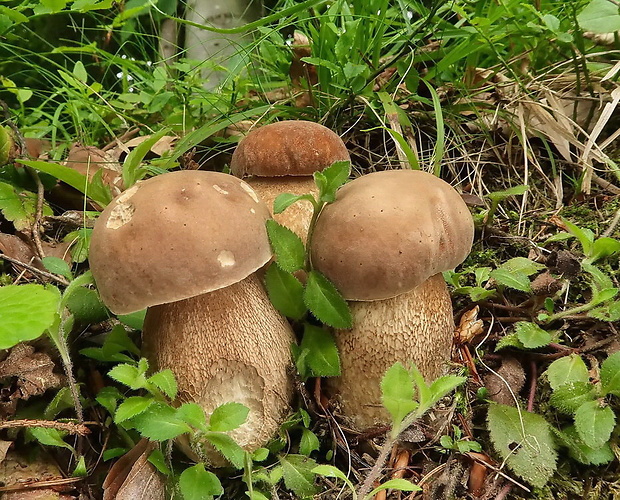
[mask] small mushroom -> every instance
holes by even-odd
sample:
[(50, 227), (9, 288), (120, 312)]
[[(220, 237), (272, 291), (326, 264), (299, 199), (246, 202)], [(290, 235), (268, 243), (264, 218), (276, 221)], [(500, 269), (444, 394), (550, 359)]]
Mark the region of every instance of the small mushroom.
[[(272, 257), (264, 222), (270, 218), (269, 210), (245, 182), (227, 174), (198, 171), (182, 171), (164, 174), (136, 184), (115, 199), (101, 214), (93, 230), (90, 252), (91, 268), (103, 301), (116, 314), (126, 314), (148, 307), (143, 332), (143, 351), (155, 370), (170, 368), (176, 374), (180, 401), (199, 403), (208, 414), (221, 404), (232, 401), (246, 405), (250, 410), (246, 423), (229, 434), (249, 452), (261, 446), (275, 433), (289, 407), (293, 386), (287, 371), (291, 368), (290, 344), (295, 341), (292, 330), (284, 318), (273, 308), (255, 272)], [(223, 465), (221, 458), (205, 443), (193, 442), (184, 451), (193, 458), (209, 459), (214, 465)]]
[(397, 361), (407, 366), (414, 362), (428, 381), (443, 374), (450, 358), (454, 327), (450, 296), (441, 272), (453, 268), (465, 259), (472, 245), (474, 229), (472, 218), (460, 196), (449, 184), (428, 173), (408, 170), (394, 170), (368, 174), (343, 186), (337, 193), (335, 202), (326, 206), (318, 218), (310, 244), (311, 260), (314, 267), (328, 277), (350, 303), (353, 319), (353, 329), (336, 331), (336, 341), (340, 352), (342, 376), (328, 380), (329, 389), (341, 400), (343, 412), (360, 429), (389, 422), (389, 416), (381, 404), (380, 381), (386, 370)]
[[(262, 200), (271, 208), (276, 197), (284, 192), (298, 195), (317, 192), (312, 176), (314, 172), (322, 170), (337, 161), (350, 161), (350, 157), (345, 145), (337, 134), (324, 126), (314, 122), (292, 120), (278, 122), (257, 128), (240, 141), (231, 159), (231, 173), (239, 178), (250, 177), (246, 180), (257, 192)], [(313, 209), (310, 202), (305, 201), (295, 204), (282, 213), (274, 215), (274, 219), (281, 224), (287, 226), (305, 241), (311, 220)]]

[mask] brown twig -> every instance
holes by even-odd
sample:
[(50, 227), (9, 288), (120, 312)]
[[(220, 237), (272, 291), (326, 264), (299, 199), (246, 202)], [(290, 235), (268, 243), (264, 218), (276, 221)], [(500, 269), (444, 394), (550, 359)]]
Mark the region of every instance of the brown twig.
[(50, 273), (46, 271), (41, 270), (29, 264), (20, 261), (1, 252), (0, 253), (0, 258), (18, 266), (22, 267), (27, 270), (42, 277), (44, 277), (55, 281), (63, 285), (68, 286), (70, 282), (65, 278), (61, 276)]
[(86, 478), (80, 477), (73, 477), (69, 478), (62, 478), (50, 480), (34, 480), (28, 483), (22, 483), (5, 486), (0, 487), (0, 492), (19, 491), (31, 489), (50, 488), (76, 483), (84, 480)]
[(536, 392), (537, 382), (537, 369), (536, 362), (532, 360), (530, 363), (531, 373), (530, 388), (527, 407), (527, 412), (533, 412)]
[(30, 167), (25, 167), (37, 185), (37, 201), (35, 215), (35, 219), (32, 226), (32, 235), (38, 255), (41, 259), (45, 257), (45, 254), (41, 243), (40, 226), (43, 213), (44, 193), (44, 188), (37, 171)]
[(77, 434), (81, 436), (84, 436), (90, 433), (90, 429), (84, 424), (78, 424), (71, 422), (61, 422), (49, 420), (27, 419), (22, 419), (20, 420), (9, 420), (0, 422), (0, 429), (24, 428), (23, 427), (29, 428), (33, 427), (48, 428), (54, 429), (67, 432), (71, 434)]
[(495, 500), (503, 500), (510, 492), (512, 488), (512, 484), (506, 484), (498, 493), (495, 498)]

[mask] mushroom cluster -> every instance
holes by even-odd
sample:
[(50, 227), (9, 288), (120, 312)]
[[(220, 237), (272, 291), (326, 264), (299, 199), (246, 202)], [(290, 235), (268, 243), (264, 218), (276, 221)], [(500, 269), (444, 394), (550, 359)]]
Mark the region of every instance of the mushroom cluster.
[(454, 329), (451, 300), (441, 272), (455, 267), (463, 261), (471, 249), (474, 231), (473, 221), (468, 209), (459, 194), (446, 182), (428, 173), (408, 170), (396, 170), (372, 173), (356, 179), (339, 189), (334, 203), (325, 206), (318, 218), (310, 245), (311, 265), (331, 280), (350, 303), (353, 320), (353, 329), (336, 331), (336, 342), (340, 351), (342, 376), (328, 380), (328, 388), (341, 400), (343, 413), (351, 419), (356, 427), (363, 429), (390, 421), (387, 412), (381, 405), (380, 381), (386, 369), (398, 361), (407, 366), (413, 361), (427, 380), (431, 380), (443, 374), (450, 357)]
[[(143, 351), (154, 369), (171, 368), (176, 375), (180, 401), (198, 402), (208, 414), (221, 404), (232, 401), (244, 404), (250, 409), (247, 422), (229, 434), (244, 448), (251, 451), (263, 445), (275, 432), (288, 410), (292, 393), (290, 344), (295, 341), (293, 332), (284, 318), (274, 309), (255, 272), (272, 258), (265, 225), (271, 214), (247, 183), (233, 176), (215, 172), (181, 171), (161, 175), (135, 184), (109, 204), (98, 219), (93, 231), (90, 252), (90, 265), (103, 300), (113, 313), (126, 314), (148, 307), (143, 332)], [(204, 443), (194, 442), (186, 453), (221, 465), (221, 458)]]
[[(263, 201), (271, 208), (278, 195), (285, 193), (300, 195), (309, 193), (316, 194), (317, 190), (312, 176), (314, 172), (321, 171), (337, 161), (350, 161), (348, 150), (339, 136), (329, 129), (317, 123), (307, 121), (291, 120), (278, 122), (257, 128), (240, 141), (231, 160), (231, 174), (241, 178), (245, 178)], [(290, 207), (284, 213), (274, 215), (275, 220), (293, 231), (305, 241), (314, 209), (309, 201), (302, 201)]]

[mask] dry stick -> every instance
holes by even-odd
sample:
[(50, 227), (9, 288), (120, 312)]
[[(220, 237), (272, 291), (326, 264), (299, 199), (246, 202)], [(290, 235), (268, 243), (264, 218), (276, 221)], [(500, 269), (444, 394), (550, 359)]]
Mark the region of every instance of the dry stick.
[(608, 228), (602, 233), (602, 236), (607, 237), (609, 237), (614, 231), (616, 227), (620, 221), (620, 209), (618, 209)]
[(60, 422), (47, 420), (29, 419), (22, 419), (20, 420), (12, 420), (0, 422), (0, 429), (24, 428), (23, 427), (29, 428), (34, 427), (56, 429), (60, 431), (65, 431), (71, 434), (77, 434), (83, 437), (91, 432), (86, 425), (69, 422)]
[(0, 487), (0, 492), (20, 491), (32, 489), (51, 488), (58, 486), (71, 484), (82, 481), (86, 478), (82, 477), (73, 477), (71, 478), (65, 478), (49, 480), (34, 480), (28, 483), (19, 483), (7, 486)]
[(600, 177), (594, 173), (592, 173), (592, 180), (600, 187), (605, 190), (617, 195), (620, 194), (620, 190), (617, 186), (610, 182)]
[(0, 252), (0, 259), (5, 260), (23, 268), (33, 273), (38, 275), (55, 281), (63, 285), (68, 286), (70, 282), (65, 278), (61, 276), (50, 273), (46, 271), (41, 270), (29, 264), (20, 261), (12, 257), (7, 256), (5, 253)]
[(37, 172), (30, 167), (25, 167), (37, 185), (37, 201), (35, 215), (35, 219), (32, 228), (32, 235), (38, 255), (41, 259), (45, 257), (45, 254), (42, 246), (40, 234), (40, 226), (43, 212), (44, 192), (44, 187)]
[(536, 362), (532, 360), (530, 365), (531, 369), (531, 373), (530, 390), (528, 399), (527, 412), (533, 412), (534, 406), (534, 402), (536, 393), (537, 379), (537, 369)]

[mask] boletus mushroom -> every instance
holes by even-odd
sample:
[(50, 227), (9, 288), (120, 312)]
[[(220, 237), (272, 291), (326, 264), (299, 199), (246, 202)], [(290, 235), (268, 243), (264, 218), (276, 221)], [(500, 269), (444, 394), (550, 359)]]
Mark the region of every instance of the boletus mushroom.
[[(143, 332), (143, 352), (155, 370), (171, 368), (177, 378), (180, 402), (197, 402), (209, 414), (219, 405), (231, 401), (243, 404), (250, 409), (246, 423), (229, 434), (245, 449), (251, 451), (263, 445), (275, 432), (289, 408), (293, 385), (287, 372), (291, 367), (290, 345), (295, 340), (290, 325), (272, 306), (255, 271), (271, 259), (271, 252), (264, 222), (270, 218), (269, 210), (245, 182), (228, 174), (198, 171), (181, 171), (161, 175), (135, 184), (106, 207), (93, 228), (90, 252), (91, 269), (103, 300), (113, 313), (126, 314), (148, 307)], [(224, 465), (221, 457), (205, 443), (193, 442), (183, 450), (193, 458), (208, 459), (213, 465)]]
[[(337, 161), (350, 161), (350, 156), (341, 138), (334, 132), (320, 124), (308, 121), (291, 120), (278, 122), (257, 128), (251, 132), (239, 142), (231, 160), (231, 174), (241, 178), (247, 177), (247, 181), (271, 210), (275, 198), (282, 193), (290, 193), (298, 195), (317, 192), (312, 175), (317, 171), (321, 171)], [(309, 201), (303, 201), (290, 206), (284, 213), (273, 215), (276, 221), (292, 230), (305, 242), (314, 208)]]
[(396, 170), (373, 173), (357, 178), (339, 189), (334, 203), (325, 206), (317, 220), (310, 247), (312, 265), (331, 280), (349, 302), (353, 317), (353, 329), (336, 331), (336, 340), (341, 356), (341, 376), (328, 380), (328, 389), (341, 401), (343, 413), (360, 429), (390, 422), (388, 414), (381, 404), (380, 381), (386, 370), (398, 361), (407, 366), (414, 362), (425, 378), (430, 381), (443, 374), (450, 358), (454, 327), (450, 296), (441, 272), (455, 267), (465, 259), (471, 248), (474, 231), (472, 218), (460, 195), (446, 182), (423, 171)]

